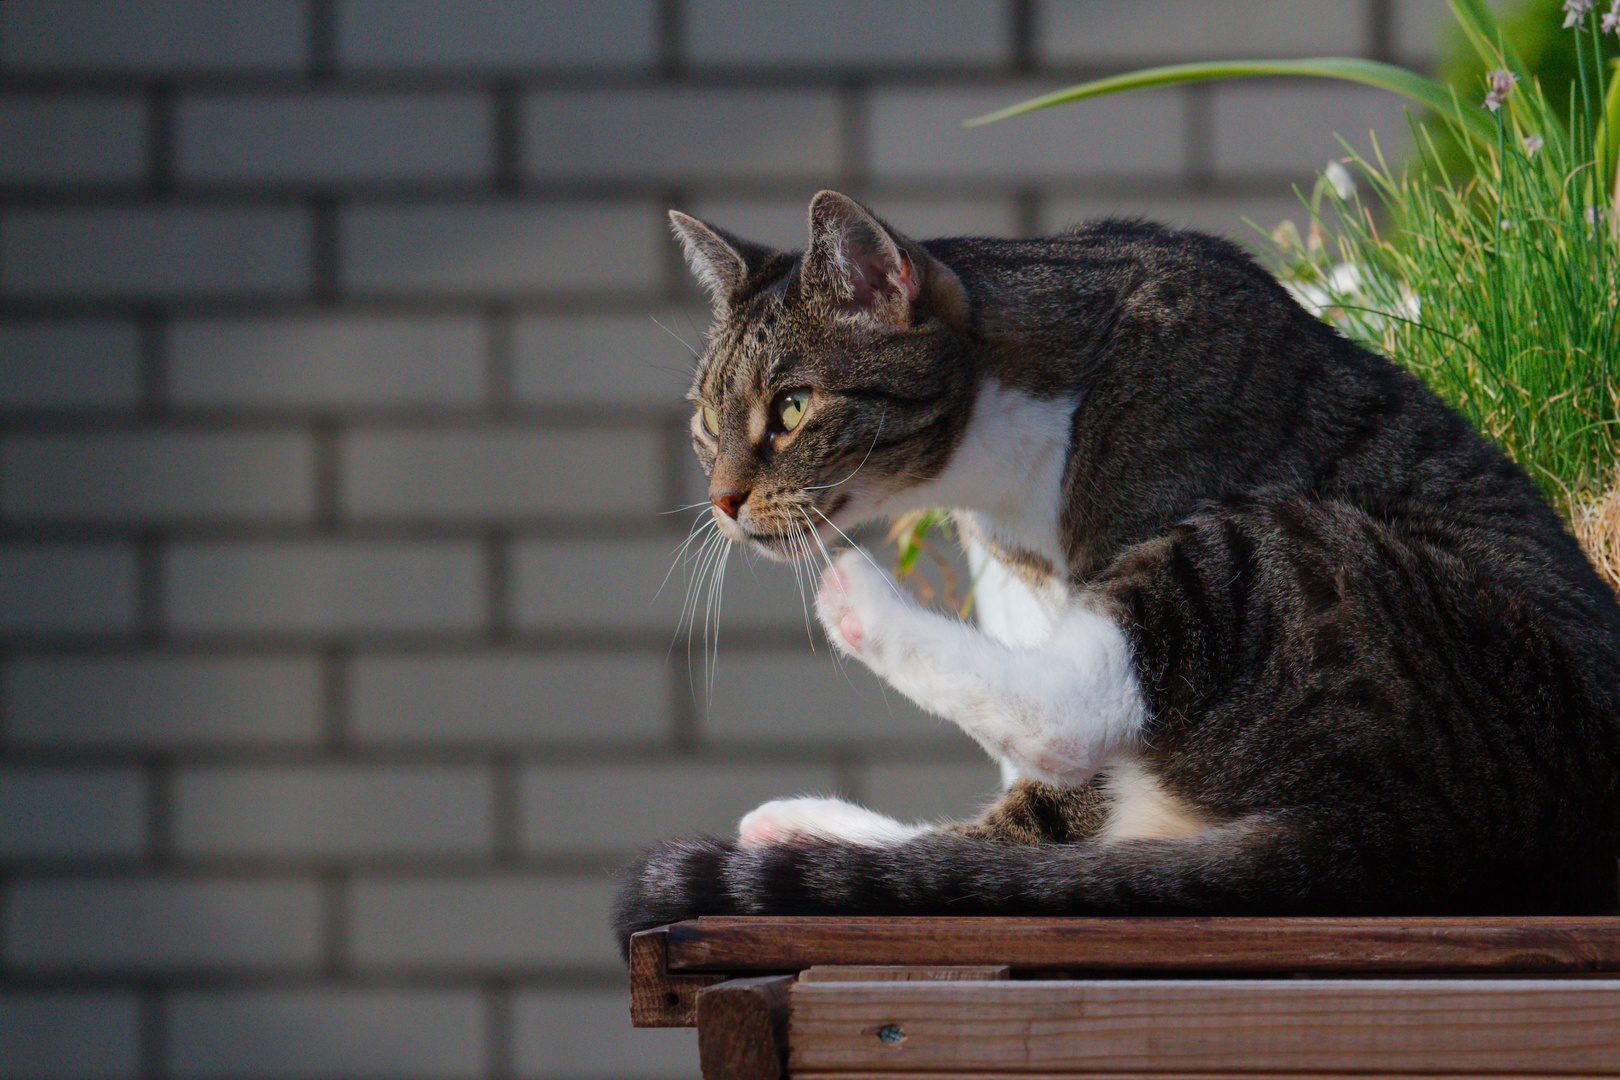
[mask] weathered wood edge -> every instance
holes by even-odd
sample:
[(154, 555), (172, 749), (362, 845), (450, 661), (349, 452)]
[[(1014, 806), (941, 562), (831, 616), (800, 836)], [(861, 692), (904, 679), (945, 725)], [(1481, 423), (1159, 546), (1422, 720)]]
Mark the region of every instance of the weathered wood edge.
[(804, 983), (845, 982), (950, 981), (1001, 981), (1010, 979), (1009, 965), (816, 965), (801, 971), (797, 981)]
[(796, 976), (783, 975), (726, 980), (697, 992), (695, 1007), (700, 1069), (703, 1080), (780, 1080), (787, 1073), (789, 992)]
[(1021, 972), (1112, 973), (1275, 973), (1528, 974), (1620, 973), (1620, 917), (1540, 917), (1514, 918), (1080, 918), (1066, 919), (883, 917), (837, 918), (761, 917), (702, 918), (667, 926), (666, 969), (669, 973), (797, 971), (815, 965), (1008, 965)]
[[(1553, 1074), (1516, 1071), (1506, 1076), (1500, 1073), (1376, 1073), (1368, 1072), (1338, 1073), (1266, 1072), (1227, 1072), (1197, 1072), (1195, 1080), (1262, 1080), (1311, 1080), (1614, 1080), (1599, 1074)], [(905, 1080), (1010, 1080), (1007, 1072), (967, 1071), (926, 1071), (897, 1074), (891, 1071), (854, 1070), (833, 1072), (815, 1071), (797, 1071), (792, 1074), (792, 1080), (895, 1080), (897, 1075), (903, 1075)], [(1071, 1080), (1079, 1075), (1089, 1080), (1188, 1080), (1188, 1073), (1096, 1071), (1058, 1072), (1045, 1070), (1038, 1072), (1018, 1072), (1018, 1080)]]
[(667, 965), (667, 926), (633, 934), (629, 944), (630, 1017), (634, 1027), (692, 1027), (696, 1022), (696, 999), (701, 990), (725, 980), (724, 975), (669, 975)]

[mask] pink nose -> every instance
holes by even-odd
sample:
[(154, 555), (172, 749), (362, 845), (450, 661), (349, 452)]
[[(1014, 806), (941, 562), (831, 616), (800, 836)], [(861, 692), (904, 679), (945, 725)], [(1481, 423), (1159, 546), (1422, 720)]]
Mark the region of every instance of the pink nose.
[(729, 517), (735, 520), (741, 507), (748, 497), (748, 492), (733, 491), (711, 492), (711, 503)]

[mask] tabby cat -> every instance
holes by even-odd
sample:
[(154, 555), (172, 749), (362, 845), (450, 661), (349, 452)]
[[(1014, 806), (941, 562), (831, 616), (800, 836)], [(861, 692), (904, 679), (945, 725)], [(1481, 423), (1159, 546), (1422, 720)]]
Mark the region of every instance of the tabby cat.
[(948, 507), (981, 578), (979, 627), (919, 607), (857, 548), (829, 558), (815, 606), (831, 643), (925, 709), (955, 722), (1002, 764), (1008, 790), (980, 821), (939, 827), (904, 824), (836, 799), (769, 802), (744, 818), (737, 837), (664, 842), (631, 866), (614, 908), (617, 934), (705, 914), (1361, 914), (1601, 912), (1620, 907), (1620, 606), (1524, 473), (1413, 377), (1312, 317), (1233, 243), (1135, 221), (1106, 220), (1043, 240), (907, 239), (847, 197), (824, 191), (812, 200), (807, 251), (781, 254), (673, 212), (689, 263), (714, 300), (715, 324), (692, 381), (692, 432), (719, 527), (732, 542), (780, 559), (831, 550), (853, 524), (922, 507)]

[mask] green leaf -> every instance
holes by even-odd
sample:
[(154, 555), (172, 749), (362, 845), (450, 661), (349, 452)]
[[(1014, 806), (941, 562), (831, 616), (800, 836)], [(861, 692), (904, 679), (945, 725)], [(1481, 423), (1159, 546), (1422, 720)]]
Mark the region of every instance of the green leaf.
[(1394, 65), (1352, 57), (1323, 57), (1303, 59), (1201, 62), (1145, 69), (1065, 88), (965, 122), (967, 126), (976, 126), (1069, 102), (1118, 92), (1161, 86), (1253, 76), (1309, 76), (1361, 83), (1395, 92), (1445, 115), (1455, 115), (1470, 134), (1489, 143), (1497, 140), (1496, 124), (1481, 111), (1459, 106), (1449, 87)]
[(1475, 51), (1488, 68), (1503, 64), (1516, 74), (1524, 76), (1528, 69), (1504, 34), (1493, 13), (1483, 0), (1448, 0), (1455, 19)]
[(1610, 214), (1620, 212), (1620, 208), (1612, 204), (1620, 197), (1620, 180), (1617, 176), (1617, 161), (1620, 157), (1620, 61), (1616, 61), (1607, 89), (1602, 116), (1594, 140), (1599, 181), (1601, 188), (1597, 202), (1610, 204)]

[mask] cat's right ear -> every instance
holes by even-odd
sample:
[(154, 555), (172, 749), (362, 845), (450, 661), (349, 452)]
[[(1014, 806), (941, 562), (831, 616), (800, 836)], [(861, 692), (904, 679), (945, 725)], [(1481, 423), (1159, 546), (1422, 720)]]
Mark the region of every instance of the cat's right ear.
[(750, 272), (751, 265), (756, 266), (770, 254), (768, 249), (743, 241), (677, 210), (671, 209), (669, 215), (672, 229), (682, 245), (687, 263), (700, 283), (708, 293), (717, 316), (723, 314), (733, 297), (740, 291)]

